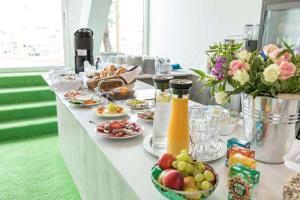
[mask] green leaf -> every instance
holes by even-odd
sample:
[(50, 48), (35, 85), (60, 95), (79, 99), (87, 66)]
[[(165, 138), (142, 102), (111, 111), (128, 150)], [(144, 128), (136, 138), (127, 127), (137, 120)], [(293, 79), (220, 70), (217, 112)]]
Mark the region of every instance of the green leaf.
[(195, 73), (201, 77), (209, 78), (209, 76), (204, 72), (200, 70), (194, 69), (189, 69), (191, 70)]
[(279, 82), (280, 81), (277, 81), (273, 83), (273, 85), (277, 91), (280, 91), (281, 86)]
[(271, 91), (272, 96), (275, 97), (277, 93), (275, 88), (271, 88), (270, 93)]
[(211, 96), (214, 96), (216, 88), (217, 87), (213, 86), (211, 92)]

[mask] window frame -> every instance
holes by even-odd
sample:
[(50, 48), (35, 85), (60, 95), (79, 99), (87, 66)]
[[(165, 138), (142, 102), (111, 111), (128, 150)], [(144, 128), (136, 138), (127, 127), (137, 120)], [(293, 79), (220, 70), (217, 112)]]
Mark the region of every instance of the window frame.
[(144, 15), (143, 24), (143, 47), (142, 51), (143, 55), (149, 55), (149, 35), (150, 19), (150, 0), (144, 0), (144, 10), (143, 17)]

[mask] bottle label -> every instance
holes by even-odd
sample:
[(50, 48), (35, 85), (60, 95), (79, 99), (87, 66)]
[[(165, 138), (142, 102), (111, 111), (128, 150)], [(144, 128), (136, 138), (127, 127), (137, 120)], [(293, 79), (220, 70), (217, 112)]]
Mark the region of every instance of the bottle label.
[(80, 56), (87, 56), (87, 50), (85, 49), (77, 49), (77, 55)]

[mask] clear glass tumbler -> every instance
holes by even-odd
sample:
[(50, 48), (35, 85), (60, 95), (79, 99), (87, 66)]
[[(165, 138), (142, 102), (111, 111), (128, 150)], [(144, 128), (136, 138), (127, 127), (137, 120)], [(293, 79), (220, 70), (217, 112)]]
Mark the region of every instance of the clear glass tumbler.
[(224, 109), (220, 106), (194, 106), (190, 108), (190, 135), (192, 151), (192, 154), (194, 158), (205, 161), (213, 160), (218, 154), (221, 149), (221, 145), (219, 139), (221, 123), (223, 118), (223, 111)]

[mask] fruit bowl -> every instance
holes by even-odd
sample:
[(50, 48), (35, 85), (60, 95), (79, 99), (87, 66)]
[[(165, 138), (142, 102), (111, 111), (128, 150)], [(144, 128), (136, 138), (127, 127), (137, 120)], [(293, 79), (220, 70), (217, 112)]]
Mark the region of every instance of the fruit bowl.
[[(215, 182), (209, 189), (205, 190), (199, 190), (188, 192), (190, 191), (183, 191), (171, 189), (161, 184), (152, 176), (151, 177), (152, 182), (157, 190), (164, 196), (169, 199), (172, 200), (201, 200), (205, 199), (211, 195), (213, 193), (217, 186), (219, 181), (219, 177), (215, 170), (209, 165), (205, 163), (203, 163), (206, 169), (210, 170), (214, 174), (215, 178)], [(152, 169), (154, 168), (159, 164), (155, 164)]]

